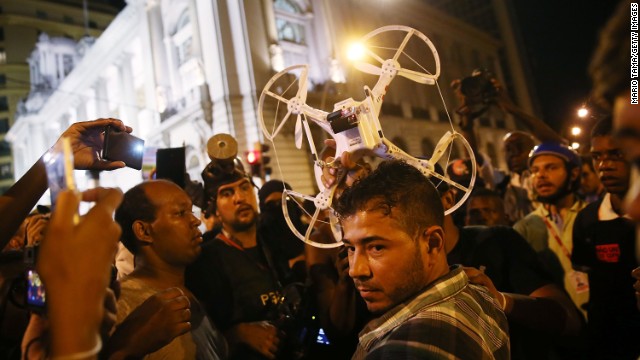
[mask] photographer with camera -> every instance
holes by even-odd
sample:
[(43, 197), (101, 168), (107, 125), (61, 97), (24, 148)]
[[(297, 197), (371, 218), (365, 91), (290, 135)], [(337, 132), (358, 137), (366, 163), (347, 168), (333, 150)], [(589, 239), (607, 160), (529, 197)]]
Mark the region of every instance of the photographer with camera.
[[(530, 183), (527, 163), (529, 153), (537, 142), (534, 137), (543, 142), (567, 143), (557, 133), (541, 120), (529, 114), (514, 103), (498, 80), (487, 69), (476, 69), (470, 76), (460, 80), (454, 80), (451, 85), (460, 104), (456, 111), (460, 116), (460, 125), (462, 133), (469, 143), (475, 154), (479, 169), (479, 174), (488, 188), (494, 189), (503, 196), (505, 204), (505, 211), (509, 217), (510, 223), (514, 223), (533, 210), (532, 200), (533, 196), (533, 191)], [(514, 131), (507, 134), (503, 139), (503, 147), (509, 172), (508, 176), (498, 183), (494, 180), (493, 171), (486, 156), (478, 152), (477, 139), (475, 135), (475, 121), (492, 108), (498, 107), (506, 113), (511, 115), (530, 129), (532, 134), (520, 131)]]
[(266, 359), (285, 358), (288, 349), (284, 349), (285, 335), (274, 323), (274, 309), (280, 305), (282, 296), (282, 288), (270, 250), (264, 241), (264, 235), (258, 230), (258, 203), (251, 178), (243, 169), (231, 163), (227, 164), (223, 161), (212, 160), (202, 173), (206, 206), (205, 211), (218, 217), (222, 224), (222, 230), (215, 238), (202, 245), (202, 254), (186, 271), (186, 285), (205, 305), (208, 313), (216, 324), (224, 333), (229, 343), (231, 359)]

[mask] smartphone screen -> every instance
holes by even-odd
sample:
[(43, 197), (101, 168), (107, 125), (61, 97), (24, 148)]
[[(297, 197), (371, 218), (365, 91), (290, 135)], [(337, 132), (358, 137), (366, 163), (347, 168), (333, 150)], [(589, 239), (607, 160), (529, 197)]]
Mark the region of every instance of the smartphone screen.
[(56, 201), (59, 193), (65, 189), (76, 190), (76, 185), (74, 175), (73, 154), (71, 148), (70, 140), (67, 138), (63, 138), (61, 142), (45, 154), (43, 158), (47, 173), (48, 182), (51, 198), (51, 211), (55, 208)]
[(44, 286), (37, 272), (30, 268), (27, 272), (27, 283), (26, 302), (29, 307), (33, 309), (41, 309), (45, 307), (46, 298)]
[(112, 127), (108, 126), (105, 131), (104, 144), (102, 154), (102, 158), (112, 161), (123, 161), (126, 166), (141, 171), (144, 153), (144, 140), (141, 139)]

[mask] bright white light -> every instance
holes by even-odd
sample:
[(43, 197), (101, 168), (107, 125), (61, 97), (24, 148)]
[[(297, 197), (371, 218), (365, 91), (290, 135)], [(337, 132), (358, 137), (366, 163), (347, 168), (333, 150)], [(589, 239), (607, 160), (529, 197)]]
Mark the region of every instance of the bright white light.
[(49, 163), (51, 161), (52, 157), (51, 153), (48, 150), (43, 156), (43, 160), (45, 163)]
[(347, 52), (347, 58), (351, 61), (355, 61), (359, 60), (363, 58), (365, 54), (365, 50), (364, 46), (360, 43), (354, 43), (349, 46), (349, 48)]
[(583, 107), (579, 109), (577, 113), (579, 117), (583, 118), (587, 116), (589, 112), (586, 108)]
[(580, 145), (578, 142), (573, 142), (571, 146), (571, 147), (575, 150), (579, 149)]
[(139, 152), (143, 152), (144, 148), (145, 147), (141, 144), (138, 144), (137, 146), (136, 144), (135, 151), (141, 153)]
[(571, 134), (575, 136), (576, 136), (580, 135), (581, 131), (581, 128), (576, 126), (574, 126), (571, 130)]

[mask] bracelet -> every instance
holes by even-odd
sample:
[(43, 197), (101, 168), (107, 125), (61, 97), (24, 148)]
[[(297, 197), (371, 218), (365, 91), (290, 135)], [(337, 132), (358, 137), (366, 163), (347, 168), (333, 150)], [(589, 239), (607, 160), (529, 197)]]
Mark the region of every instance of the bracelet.
[(102, 347), (102, 342), (99, 335), (96, 336), (97, 340), (96, 345), (91, 349), (86, 351), (73, 353), (67, 355), (53, 356), (50, 360), (76, 360), (88, 358), (97, 355), (100, 351)]

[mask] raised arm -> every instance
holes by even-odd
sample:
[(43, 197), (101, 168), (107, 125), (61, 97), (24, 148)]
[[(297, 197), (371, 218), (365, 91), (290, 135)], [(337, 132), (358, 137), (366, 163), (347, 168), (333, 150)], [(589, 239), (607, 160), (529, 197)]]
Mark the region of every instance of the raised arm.
[[(0, 248), (3, 248), (17, 230), (24, 219), (33, 208), (48, 188), (46, 169), (41, 157), (6, 193), (0, 196)], [(100, 158), (103, 142), (103, 130), (108, 125), (112, 125), (123, 131), (131, 132), (131, 128), (125, 126), (119, 119), (99, 119), (97, 120), (72, 124), (60, 137), (70, 137), (74, 158), (74, 167), (79, 170), (84, 169), (111, 170), (124, 167), (125, 163), (106, 161)]]
[(568, 141), (561, 136), (543, 121), (540, 119), (526, 112), (516, 104), (512, 100), (508, 95), (506, 90), (502, 86), (496, 79), (492, 79), (492, 82), (497, 91), (497, 95), (496, 102), (504, 111), (514, 116), (519, 121), (529, 128), (531, 132), (536, 138), (542, 142), (568, 143)]

